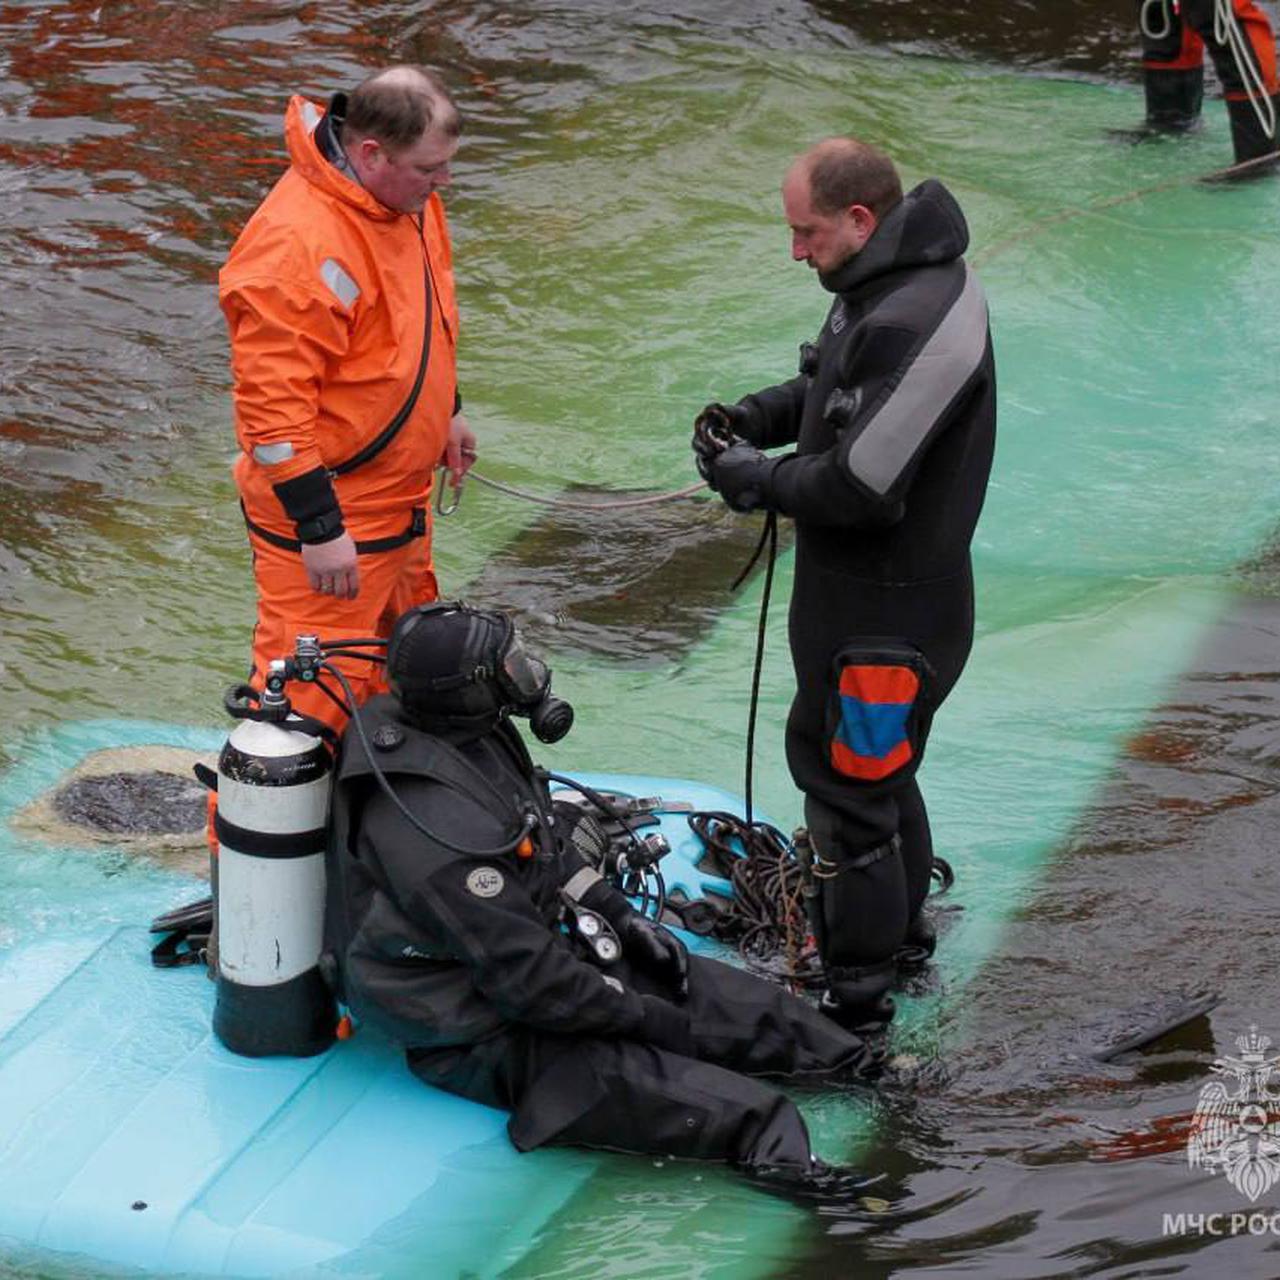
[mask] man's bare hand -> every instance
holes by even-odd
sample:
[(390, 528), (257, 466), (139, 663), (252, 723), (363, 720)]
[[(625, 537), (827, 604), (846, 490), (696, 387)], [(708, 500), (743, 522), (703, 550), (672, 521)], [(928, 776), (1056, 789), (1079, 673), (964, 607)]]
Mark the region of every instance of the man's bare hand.
[(476, 438), (463, 413), (459, 412), (450, 420), (449, 431), (443, 461), (450, 474), (450, 486), (456, 489), (476, 458)]
[(353, 538), (345, 532), (337, 538), (320, 544), (303, 544), (301, 552), (303, 565), (307, 573), (309, 585), (316, 592), (347, 600), (356, 598), (359, 590), (358, 559)]

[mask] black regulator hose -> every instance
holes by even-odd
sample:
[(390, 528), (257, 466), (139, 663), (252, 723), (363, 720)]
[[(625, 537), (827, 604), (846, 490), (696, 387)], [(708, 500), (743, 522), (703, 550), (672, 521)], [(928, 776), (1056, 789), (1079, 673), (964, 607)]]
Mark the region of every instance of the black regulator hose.
[(581, 793), (595, 805), (607, 816), (620, 824), (627, 833), (633, 846), (642, 850), (644, 846), (637, 833), (619, 809), (601, 793), (574, 778), (544, 769), (541, 771), (547, 779), (558, 782)]
[(747, 826), (753, 825), (753, 788), (755, 739), (760, 687), (766, 639), (767, 620), (778, 549), (777, 512), (770, 510), (766, 515), (760, 538), (751, 557), (729, 588), (731, 594), (741, 586), (767, 546), (768, 554), (757, 629), (757, 637), (749, 704), (745, 759), (744, 794)]
[(513, 852), (536, 826), (537, 818), (533, 814), (526, 815), (518, 833), (505, 844), (492, 848), (473, 848), (457, 844), (430, 829), (402, 802), (378, 764), (363, 723), (363, 718), (350, 683), (338, 667), (326, 660), (320, 664), (323, 669), (337, 679), (347, 699), (350, 722), (357, 735), (378, 785), (402, 816), (423, 835), (453, 852), (476, 857), (495, 857)]
[[(541, 774), (549, 780), (558, 782), (579, 792), (594, 804), (600, 811), (620, 825), (626, 832), (633, 847), (648, 857), (648, 851), (637, 832), (618, 808), (600, 792), (571, 777), (543, 769)], [(666, 891), (665, 880), (657, 866), (637, 866), (636, 873), (640, 876), (641, 888), (641, 903), (640, 914), (647, 915), (650, 898), (647, 877), (652, 874), (657, 890), (654, 895), (655, 908), (652, 914), (652, 918), (659, 921), (666, 905)]]

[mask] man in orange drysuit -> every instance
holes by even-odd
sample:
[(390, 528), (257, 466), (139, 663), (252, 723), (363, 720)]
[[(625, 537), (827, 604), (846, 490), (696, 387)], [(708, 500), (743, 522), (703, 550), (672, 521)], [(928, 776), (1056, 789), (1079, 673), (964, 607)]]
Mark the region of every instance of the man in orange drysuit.
[[(260, 688), (270, 660), (292, 653), (296, 635), (310, 633), (323, 639), (385, 637), (404, 610), (438, 598), (430, 545), (430, 497), (435, 465), (448, 465), (455, 486), (475, 457), (475, 440), (461, 411), (455, 360), (458, 323), (448, 230), (438, 189), (448, 184), (461, 121), (442, 79), (425, 68), (402, 66), (381, 71), (347, 95), (335, 95), (326, 113), (299, 96), (291, 99), (284, 126), (292, 165), (245, 226), (220, 275), (220, 300), (231, 336), (236, 432), (242, 452), (233, 468), (249, 531), (258, 600), (251, 682)], [(341, 730), (346, 716), (319, 688), (298, 685), (289, 690), (295, 708)], [(360, 700), (384, 688), (377, 666), (359, 659), (339, 659)]]
[(1148, 129), (1160, 132), (1180, 132), (1193, 126), (1199, 118), (1203, 96), (1203, 54), (1207, 44), (1226, 100), (1236, 163), (1277, 152), (1276, 128), (1277, 64), (1275, 39), (1269, 18), (1253, 0), (1138, 0)]

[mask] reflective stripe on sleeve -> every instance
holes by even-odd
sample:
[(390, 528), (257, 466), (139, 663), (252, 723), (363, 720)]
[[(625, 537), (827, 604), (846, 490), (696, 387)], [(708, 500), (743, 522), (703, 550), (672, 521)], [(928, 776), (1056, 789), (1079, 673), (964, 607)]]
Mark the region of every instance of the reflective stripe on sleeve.
[(949, 405), (980, 366), (986, 350), (988, 323), (985, 295), (976, 277), (966, 268), (965, 284), (954, 303), (908, 368), (901, 382), (875, 411), (849, 447), (844, 461), (853, 478), (878, 496), (885, 496), (905, 471)]
[(288, 442), (255, 446), (252, 452), (255, 461), (264, 465), (274, 465), (291, 459), (294, 455), (294, 446)]
[(345, 307), (350, 308), (360, 296), (360, 288), (339, 263), (332, 259), (326, 259), (321, 266), (320, 272), (322, 280)]

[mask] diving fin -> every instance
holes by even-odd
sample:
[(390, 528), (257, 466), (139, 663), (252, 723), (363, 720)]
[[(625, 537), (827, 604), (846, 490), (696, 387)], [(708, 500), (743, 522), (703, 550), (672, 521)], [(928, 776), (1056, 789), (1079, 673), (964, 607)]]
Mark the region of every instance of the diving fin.
[(167, 934), (152, 948), (151, 959), (154, 966), (160, 968), (173, 968), (202, 963), (207, 961), (214, 916), (214, 903), (210, 895), (157, 916), (151, 923), (149, 932)]
[(213, 912), (213, 901), (211, 896), (206, 896), (156, 917), (151, 923), (150, 932), (155, 933), (179, 930), (208, 929), (212, 926)]
[(1112, 1062), (1123, 1055), (1150, 1045), (1169, 1033), (1213, 1009), (1221, 1000), (1220, 993), (1207, 991), (1177, 993), (1164, 999), (1160, 1008), (1132, 1011), (1129, 1018), (1137, 1024), (1100, 1048), (1093, 1050), (1089, 1056), (1100, 1062)]

